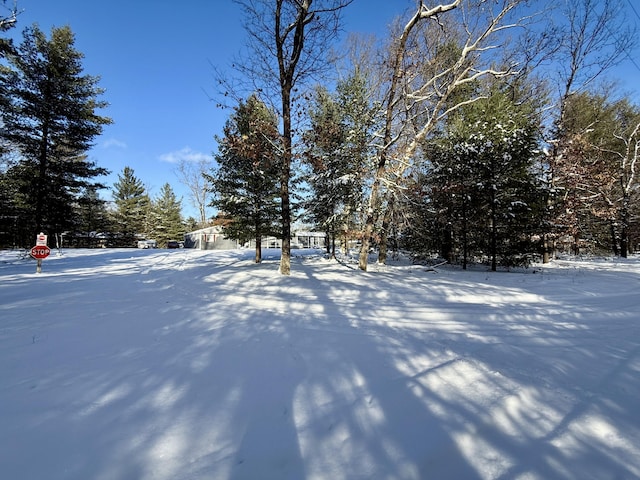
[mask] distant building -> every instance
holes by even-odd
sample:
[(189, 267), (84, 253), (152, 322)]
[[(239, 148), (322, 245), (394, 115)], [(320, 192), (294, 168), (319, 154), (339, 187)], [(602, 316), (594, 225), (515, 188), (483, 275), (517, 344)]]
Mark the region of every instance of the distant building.
[(222, 233), (222, 226), (211, 226), (188, 233), (184, 235), (184, 248), (193, 248), (203, 250), (226, 250), (239, 248), (239, 244), (237, 241), (229, 239)]
[[(321, 232), (302, 231), (298, 231), (293, 233), (290, 243), (291, 249), (300, 249), (307, 248), (320, 249), (325, 248), (325, 233)], [(272, 236), (262, 237), (261, 242), (262, 248), (282, 248), (282, 243), (281, 239)], [(255, 240), (253, 240), (244, 246), (251, 248), (255, 248)]]
[[(242, 247), (255, 248), (255, 240), (242, 245), (235, 240), (231, 240), (224, 235), (221, 225), (216, 225), (187, 233), (184, 237), (184, 247), (205, 250), (225, 250), (234, 249)], [(325, 234), (321, 232), (300, 231), (295, 233), (291, 241), (291, 248), (324, 248), (325, 244)], [(282, 244), (281, 240), (275, 237), (262, 237), (262, 248), (281, 248)]]
[(293, 238), (291, 242), (292, 248), (315, 248), (320, 249), (325, 248), (326, 244), (326, 235), (324, 232), (306, 231), (296, 231)]

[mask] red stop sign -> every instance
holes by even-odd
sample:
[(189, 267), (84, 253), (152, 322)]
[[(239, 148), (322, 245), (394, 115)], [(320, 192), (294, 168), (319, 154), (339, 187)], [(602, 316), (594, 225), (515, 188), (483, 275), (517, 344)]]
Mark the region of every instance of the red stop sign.
[(35, 246), (30, 250), (30, 254), (33, 258), (38, 259), (43, 259), (49, 256), (51, 251), (49, 247), (47, 246)]

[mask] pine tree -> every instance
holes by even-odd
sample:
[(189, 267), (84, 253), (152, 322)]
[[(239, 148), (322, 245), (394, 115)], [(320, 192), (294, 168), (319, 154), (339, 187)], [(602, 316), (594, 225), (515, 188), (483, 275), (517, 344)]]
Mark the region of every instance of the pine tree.
[(117, 244), (124, 246), (133, 246), (136, 238), (139, 234), (145, 236), (145, 224), (149, 209), (150, 203), (149, 197), (141, 181), (136, 177), (132, 168), (128, 167), (124, 167), (123, 172), (118, 175), (118, 180), (113, 187), (113, 196), (116, 208), (113, 214), (113, 222), (117, 239)]
[(165, 183), (161, 189), (160, 194), (152, 203), (150, 211), (150, 234), (160, 247), (166, 247), (168, 240), (180, 240), (184, 237), (185, 229), (181, 213), (181, 200), (177, 199), (175, 194), (170, 184)]
[(24, 233), (19, 227), (19, 219), (23, 218), (24, 212), (19, 209), (18, 204), (18, 193), (12, 178), (4, 172), (0, 170), (0, 247), (8, 247), (27, 246), (29, 236)]
[(96, 246), (91, 244), (97, 242), (97, 238), (93, 234), (109, 232), (111, 228), (110, 220), (105, 201), (100, 197), (96, 188), (86, 188), (77, 200), (76, 211), (77, 209), (77, 229), (90, 238), (90, 245), (88, 246)]
[(310, 127), (305, 136), (306, 149), (305, 158), (310, 168), (308, 179), (312, 194), (306, 204), (308, 215), (317, 227), (325, 231), (330, 242), (327, 246), (327, 251), (335, 257), (336, 237), (342, 233), (346, 240), (355, 223), (362, 204), (365, 179), (368, 172), (367, 163), (371, 129), (373, 124), (373, 110), (367, 100), (366, 82), (362, 76), (355, 72), (337, 84), (335, 95), (330, 94), (323, 86), (317, 88), (310, 107)]
[[(4, 38), (4, 33), (16, 26), (18, 11), (16, 1), (10, 11), (0, 15), (0, 59), (5, 59), (8, 54), (15, 53), (15, 49), (12, 38)], [(4, 109), (8, 105), (7, 100), (7, 94), (4, 88), (4, 79), (0, 83), (0, 108)], [(5, 77), (9, 70), (5, 65), (0, 65), (0, 78)], [(3, 140), (0, 144), (0, 155), (5, 154), (8, 150), (7, 146)], [(0, 225), (2, 225), (2, 218), (0, 218)], [(7, 1), (3, 0), (3, 5)], [(3, 207), (1, 211), (6, 211)], [(0, 232), (5, 229), (0, 228)], [(4, 206), (0, 203), (0, 207)], [(1, 175), (5, 172), (0, 172)]]
[(338, 106), (325, 87), (318, 87), (315, 93), (313, 104), (310, 109), (310, 128), (306, 135), (307, 148), (305, 154), (305, 158), (310, 170), (308, 177), (308, 182), (311, 189), (310, 199), (306, 203), (307, 214), (316, 227), (325, 231), (327, 240), (327, 252), (335, 258), (336, 238), (342, 229), (344, 209), (343, 202), (349, 191), (348, 186), (350, 178), (346, 176), (345, 167), (345, 154), (343, 147), (346, 142), (346, 132)]
[(488, 255), (493, 271), (498, 264), (509, 265), (527, 262), (534, 249), (531, 240), (534, 234), (538, 233), (541, 219), (541, 190), (534, 170), (537, 148), (537, 117), (527, 103), (514, 102), (506, 92), (494, 87), (487, 99), (480, 100), (460, 111), (444, 140), (438, 143), (432, 151), (431, 183), (433, 207), (441, 226), (443, 253), (450, 261), (457, 244), (463, 252), (463, 267), (472, 253)]
[(213, 196), (211, 206), (216, 207), (222, 216), (229, 220), (224, 227), (225, 235), (230, 238), (244, 242), (255, 239), (256, 247), (256, 263), (261, 262), (261, 237), (270, 235), (278, 236), (280, 232), (278, 222), (280, 217), (278, 180), (281, 145), (281, 139), (278, 133), (276, 117), (257, 96), (253, 95), (237, 106), (224, 128), (224, 137), (218, 139), (219, 151), (215, 158), (219, 167), (206, 177), (211, 185)]
[(290, 275), (291, 263), (291, 227), (293, 214), (291, 189), (294, 178), (293, 168), (295, 159), (294, 142), (296, 134), (296, 108), (298, 91), (308, 78), (317, 78), (329, 69), (326, 53), (339, 32), (341, 10), (353, 0), (236, 0), (244, 8), (249, 51), (246, 61), (237, 62), (236, 67), (253, 86), (257, 85), (272, 99), (280, 101), (280, 116), (282, 128), (280, 163), (280, 200), (282, 249), (279, 270), (282, 275)]
[(104, 125), (111, 123), (109, 118), (98, 115), (95, 111), (107, 105), (98, 98), (104, 91), (98, 87), (98, 78), (82, 74), (82, 54), (74, 49), (74, 36), (69, 27), (53, 28), (49, 40), (37, 26), (25, 29), (24, 40), (14, 52), (8, 55), (9, 69), (4, 71), (2, 77), (2, 90), (5, 96), (2, 106), (2, 126), (0, 136), (14, 153), (16, 160), (11, 163), (6, 173), (15, 192), (14, 210), (20, 215), (19, 223), (25, 227), (26, 232), (36, 233), (40, 231), (61, 232), (73, 226), (75, 213), (71, 207), (85, 188), (99, 187), (92, 179), (107, 174), (106, 170), (89, 161), (85, 153), (93, 146), (93, 141), (102, 131)]

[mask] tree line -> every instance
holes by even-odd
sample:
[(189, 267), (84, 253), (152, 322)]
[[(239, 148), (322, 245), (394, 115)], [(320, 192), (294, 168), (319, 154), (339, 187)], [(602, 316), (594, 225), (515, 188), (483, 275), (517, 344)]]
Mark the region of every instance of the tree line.
[[(340, 25), (340, 15), (351, 7), (348, 0), (241, 1), (248, 30), (247, 55), (234, 60), (237, 77), (219, 76), (221, 92), (237, 101), (220, 141), (217, 168), (210, 174), (215, 206), (225, 215), (227, 225), (241, 225), (241, 218), (256, 217), (257, 197), (265, 201), (263, 221), (275, 226), (291, 223), (291, 204), (300, 208), (300, 217), (328, 234), (327, 252), (335, 256), (336, 244), (359, 246), (359, 267), (366, 271), (373, 249), (383, 264), (390, 250), (408, 249), (416, 258), (438, 257), (466, 268), (469, 262), (486, 262), (494, 271), (498, 266), (523, 265), (537, 258), (548, 261), (558, 250), (604, 252), (625, 257), (640, 243), (637, 161), (639, 150), (640, 109), (629, 96), (618, 92), (604, 74), (627, 56), (636, 43), (636, 30), (624, 15), (621, 1), (529, 2), (516, 0), (417, 2), (391, 24), (387, 38), (350, 37), (336, 63), (324, 62)], [(279, 137), (263, 135), (261, 126), (252, 131), (250, 117), (260, 111), (273, 118), (271, 131), (280, 126)], [(259, 193), (239, 186), (271, 172), (272, 178)], [(284, 226), (281, 274), (289, 273), (288, 229)], [(281, 211), (268, 210), (279, 193)], [(243, 228), (246, 232), (260, 233), (256, 222)], [(337, 73), (326, 82), (328, 68)], [(262, 167), (278, 163), (276, 170)]]
[[(247, 34), (246, 49), (233, 62), (233, 73), (216, 72), (222, 106), (231, 109), (228, 121), (218, 136), (214, 167), (184, 168), (181, 173), (190, 186), (202, 217), (191, 224), (205, 224), (204, 206), (214, 207), (227, 235), (242, 241), (256, 240), (256, 262), (261, 260), (258, 238), (270, 234), (282, 238), (281, 274), (290, 273), (291, 224), (299, 221), (326, 233), (328, 254), (358, 246), (360, 268), (366, 270), (373, 250), (383, 264), (391, 251), (408, 250), (418, 259), (436, 257), (464, 266), (479, 260), (492, 266), (526, 264), (538, 256), (547, 262), (558, 250), (607, 252), (625, 257), (639, 243), (637, 162), (640, 110), (631, 97), (607, 81), (606, 73), (629, 54), (637, 36), (619, 0), (538, 1), (496, 0), (407, 1), (407, 9), (391, 22), (385, 36), (351, 35), (338, 46), (343, 18), (353, 0), (239, 0)], [(110, 119), (96, 113), (105, 106), (97, 78), (81, 74), (81, 54), (74, 49), (70, 28), (53, 29), (49, 39), (35, 26), (26, 29), (21, 46), (2, 41), (1, 102), (2, 168), (0, 172), (0, 242), (5, 245), (24, 243), (39, 231), (89, 230), (89, 223), (104, 216), (105, 228), (124, 244), (140, 234), (179, 236), (165, 227), (154, 231), (167, 204), (180, 204), (167, 184), (158, 199), (150, 199), (131, 168), (125, 168), (114, 187), (112, 203), (106, 205), (96, 192), (105, 187), (96, 180), (107, 172), (86, 158), (86, 153)], [(185, 225), (176, 217), (168, 223)]]
[[(0, 52), (3, 61), (0, 67), (0, 107), (1, 113), (0, 142), (0, 247), (23, 247), (32, 245), (36, 234), (40, 232), (49, 233), (58, 245), (94, 246), (98, 245), (133, 246), (139, 238), (154, 238), (162, 247), (170, 239), (182, 239), (186, 226), (181, 213), (181, 200), (177, 199), (169, 184), (165, 184), (156, 198), (151, 198), (130, 167), (125, 168), (113, 188), (113, 202), (106, 202), (98, 193), (107, 187), (98, 180), (109, 172), (87, 157), (87, 152), (111, 119), (98, 113), (108, 105), (101, 98), (104, 92), (99, 86), (99, 78), (84, 74), (82, 66), (83, 55), (73, 47), (75, 39), (70, 27), (53, 28), (49, 37), (36, 24), (24, 29), (22, 42), (18, 45), (5, 38), (0, 43)], [(0, 27), (4, 32), (15, 25), (18, 12), (14, 9), (10, 15), (0, 22)]]

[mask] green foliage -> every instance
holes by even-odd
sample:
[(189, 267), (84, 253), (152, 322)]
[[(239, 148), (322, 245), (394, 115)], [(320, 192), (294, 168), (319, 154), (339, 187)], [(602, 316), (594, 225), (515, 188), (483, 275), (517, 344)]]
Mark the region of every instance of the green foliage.
[(97, 114), (97, 110), (107, 105), (98, 98), (104, 91), (97, 86), (98, 78), (82, 74), (82, 54), (74, 49), (74, 37), (69, 27), (53, 28), (49, 40), (37, 26), (25, 29), (23, 42), (7, 56), (8, 64), (0, 77), (3, 100), (1, 107), (2, 126), (0, 130), (0, 138), (10, 154), (4, 178), (13, 198), (9, 208), (19, 217), (18, 224), (22, 230), (18, 235), (28, 237), (40, 231), (61, 232), (74, 228), (76, 221), (75, 201), (88, 188), (103, 188), (92, 180), (109, 172), (87, 159), (85, 152), (92, 147), (94, 139), (111, 120)]
[(145, 188), (140, 180), (135, 175), (133, 169), (127, 166), (123, 169), (122, 173), (118, 174), (118, 181), (114, 184), (112, 192), (116, 208), (113, 214), (113, 223), (116, 234), (118, 238), (118, 244), (124, 246), (133, 246), (137, 235), (147, 236), (147, 218), (150, 206), (150, 200)]
[[(433, 226), (426, 234), (437, 237), (441, 255), (451, 262), (460, 260), (464, 267), (470, 258), (488, 258), (494, 270), (498, 263), (505, 265), (526, 263), (529, 259), (524, 254), (533, 252), (532, 237), (539, 232), (542, 196), (534, 169), (538, 144), (536, 118), (526, 104), (514, 103), (505, 92), (495, 89), (488, 98), (476, 102), (461, 110), (443, 138), (433, 144), (429, 154), (430, 167), (426, 173), (418, 177), (425, 185), (416, 184), (412, 189), (417, 192), (416, 201), (422, 204), (416, 216), (424, 226), (424, 210), (428, 209)], [(428, 206), (420, 196), (426, 194), (428, 198)], [(418, 233), (413, 227), (411, 233), (414, 238)]]
[(306, 204), (308, 215), (312, 222), (319, 228), (325, 231), (331, 236), (335, 237), (340, 230), (344, 220), (345, 208), (344, 201), (349, 195), (349, 187), (353, 179), (349, 174), (345, 164), (346, 129), (342, 121), (342, 116), (338, 105), (324, 87), (318, 87), (315, 92), (314, 103), (310, 109), (310, 128), (306, 135), (307, 148), (305, 154), (305, 159), (310, 168), (309, 183), (312, 193), (311, 198)]
[(262, 236), (279, 236), (280, 232), (278, 222), (280, 218), (279, 187), (279, 178), (281, 155), (281, 140), (277, 127), (277, 118), (257, 96), (253, 95), (239, 104), (225, 125), (223, 138), (218, 139), (219, 149), (215, 157), (218, 167), (207, 178), (211, 185), (213, 199), (210, 205), (217, 208), (221, 216), (228, 219), (223, 228), (226, 236), (244, 242), (256, 240), (256, 262), (261, 260), (260, 245)]
[(189, 216), (185, 221), (185, 228), (186, 232), (191, 232), (203, 227), (203, 225), (197, 220), (193, 216)]
[(148, 220), (150, 225), (148, 235), (158, 242), (158, 246), (165, 248), (168, 240), (182, 240), (185, 232), (185, 228), (181, 213), (181, 200), (177, 199), (175, 194), (169, 184), (165, 183), (161, 189), (160, 194), (152, 203)]
[[(357, 216), (363, 201), (363, 196), (368, 170), (367, 163), (369, 155), (371, 129), (374, 122), (374, 111), (368, 100), (368, 94), (365, 79), (360, 75), (355, 73), (338, 83), (335, 94), (331, 94), (323, 87), (317, 87), (309, 109), (310, 127), (304, 135), (306, 148), (303, 156), (309, 169), (307, 181), (311, 190), (310, 198), (306, 203), (307, 215), (316, 228), (324, 230), (333, 241), (339, 234), (348, 235), (355, 227)], [(335, 241), (332, 242), (333, 254), (335, 254)]]
[(640, 110), (627, 99), (613, 100), (609, 95), (583, 92), (571, 96), (566, 100), (562, 136), (558, 142), (557, 153), (551, 160), (553, 192), (548, 213), (554, 227), (552, 231), (560, 241), (565, 237), (572, 238), (572, 250), (577, 253), (583, 247), (608, 250), (626, 257), (630, 239), (627, 234), (633, 219), (630, 209), (636, 197), (638, 179), (635, 173), (637, 157), (637, 128), (640, 123)]
[(106, 208), (106, 203), (98, 194), (97, 189), (93, 188), (86, 188), (77, 200), (77, 228), (82, 232), (109, 232), (111, 228), (109, 213)]

